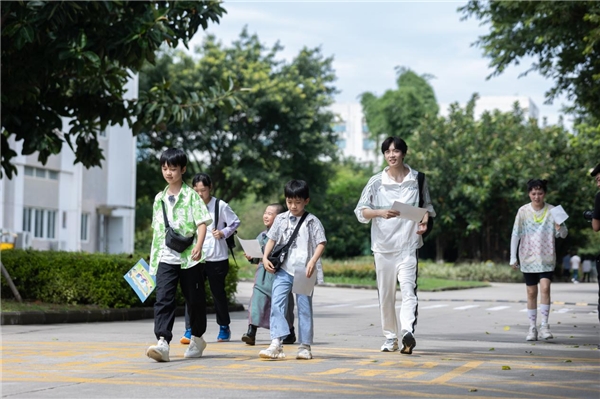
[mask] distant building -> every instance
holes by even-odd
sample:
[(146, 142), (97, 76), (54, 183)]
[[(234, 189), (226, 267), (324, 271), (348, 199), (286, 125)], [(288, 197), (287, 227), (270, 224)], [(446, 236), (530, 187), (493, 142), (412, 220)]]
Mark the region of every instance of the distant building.
[[(9, 232), (18, 234), (16, 246), (36, 249), (116, 253), (132, 253), (134, 247), (136, 189), (136, 140), (128, 126), (123, 126), (112, 126), (99, 133), (99, 142), (105, 158), (102, 162), (102, 168), (98, 167), (87, 169), (80, 164), (73, 165), (75, 157), (68, 145), (64, 143), (61, 153), (50, 157), (45, 165), (37, 161), (37, 153), (28, 156), (18, 155), (12, 161), (18, 173), (10, 180), (4, 175), (0, 183), (0, 225), (3, 233)], [(137, 97), (139, 77), (135, 76), (126, 86), (129, 97)], [(20, 154), (23, 141), (15, 141), (13, 136), (9, 144)], [(63, 126), (68, 126), (68, 119), (63, 119)]]
[(358, 162), (362, 164), (372, 164), (377, 167), (382, 160), (379, 149), (376, 142), (370, 138), (370, 133), (362, 110), (362, 106), (358, 103), (334, 103), (329, 109), (337, 116), (332, 130), (338, 134), (338, 147), (345, 158), (353, 157)]
[[(474, 114), (477, 119), (486, 111), (498, 110), (502, 112), (512, 112), (515, 101), (519, 103), (520, 108), (524, 110), (525, 114), (530, 118), (537, 119), (539, 120), (539, 109), (529, 97), (523, 96), (481, 96), (476, 102)], [(449, 104), (440, 104), (440, 116), (448, 116), (448, 110)], [(459, 106), (463, 107), (467, 104), (461, 102)]]

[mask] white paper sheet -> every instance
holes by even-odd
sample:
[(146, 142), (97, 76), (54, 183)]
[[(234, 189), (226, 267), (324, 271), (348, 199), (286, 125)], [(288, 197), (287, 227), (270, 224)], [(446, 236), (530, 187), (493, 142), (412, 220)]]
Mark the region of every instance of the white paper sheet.
[(316, 268), (310, 278), (306, 277), (306, 272), (305, 268), (300, 267), (295, 269), (294, 273), (294, 277), (292, 289), (292, 293), (310, 296), (312, 294), (316, 281), (317, 272)]
[(423, 218), (427, 210), (423, 208), (416, 207), (396, 201), (392, 204), (392, 209), (400, 211), (400, 218), (412, 220), (416, 222), (420, 222)]
[(561, 205), (558, 205), (550, 210), (550, 212), (554, 219), (555, 223), (560, 224), (567, 220), (569, 216), (568, 215)]
[(248, 240), (242, 239), (238, 236), (238, 240), (245, 254), (253, 258), (257, 258), (262, 259), (263, 257), (263, 253), (257, 239), (252, 239)]

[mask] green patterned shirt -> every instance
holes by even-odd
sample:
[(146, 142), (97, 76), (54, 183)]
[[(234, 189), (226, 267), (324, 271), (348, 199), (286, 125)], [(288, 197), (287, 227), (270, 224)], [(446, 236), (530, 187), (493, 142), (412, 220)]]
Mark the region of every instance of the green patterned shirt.
[[(191, 267), (204, 260), (205, 255), (203, 250), (200, 260), (195, 261), (191, 259), (191, 252), (197, 241), (197, 237), (196, 232), (199, 225), (204, 223), (208, 226), (213, 221), (205, 204), (197, 193), (190, 187), (184, 183), (182, 186), (173, 208), (173, 217), (174, 221), (172, 227), (180, 234), (189, 237), (193, 235), (195, 236), (193, 244), (181, 253), (181, 268), (186, 269)], [(152, 221), (153, 237), (150, 255), (150, 275), (156, 275), (163, 251), (166, 247), (165, 242), (166, 233), (161, 199), (166, 205), (168, 200), (167, 192), (168, 186), (156, 195), (154, 200)]]

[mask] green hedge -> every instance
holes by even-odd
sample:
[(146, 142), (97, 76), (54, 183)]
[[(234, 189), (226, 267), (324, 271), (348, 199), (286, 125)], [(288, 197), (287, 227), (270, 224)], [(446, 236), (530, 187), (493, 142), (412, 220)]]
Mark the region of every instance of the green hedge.
[[(23, 300), (60, 304), (92, 304), (112, 308), (146, 307), (154, 305), (155, 299), (154, 292), (143, 304), (135, 293), (122, 276), (142, 257), (147, 259), (147, 255), (142, 253), (131, 255), (124, 254), (116, 255), (96, 253), (24, 250), (6, 250), (1, 252), (2, 262), (10, 275)], [(237, 266), (230, 261), (230, 270), (226, 280), (226, 290), (230, 302), (234, 301), (237, 284)], [(1, 290), (2, 298), (12, 298), (12, 292), (4, 278), (2, 278)], [(212, 297), (206, 281), (207, 305), (213, 305)], [(177, 294), (177, 303), (183, 306), (184, 300), (179, 288)]]

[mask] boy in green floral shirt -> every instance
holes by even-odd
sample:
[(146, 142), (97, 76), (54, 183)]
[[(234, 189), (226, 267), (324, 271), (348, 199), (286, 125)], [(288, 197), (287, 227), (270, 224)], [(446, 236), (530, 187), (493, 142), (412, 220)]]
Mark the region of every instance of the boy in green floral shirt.
[[(157, 194), (154, 201), (152, 222), (153, 236), (150, 258), (150, 273), (156, 276), (156, 302), (154, 306), (155, 333), (158, 343), (149, 347), (146, 352), (147, 356), (159, 362), (169, 362), (169, 344), (171, 340), (176, 308), (175, 298), (178, 281), (181, 286), (190, 314), (190, 322), (192, 330), (192, 339), (184, 355), (187, 359), (201, 357), (206, 344), (202, 337), (206, 330), (207, 323), (203, 268), (197, 264), (204, 260), (202, 248), (208, 226), (212, 221), (205, 204), (194, 190), (183, 182), (183, 175), (186, 171), (187, 155), (180, 149), (168, 149), (161, 154), (160, 162), (163, 176), (169, 185), (165, 189)], [(180, 253), (166, 245), (166, 233), (165, 214), (169, 225), (177, 233), (185, 237), (194, 237), (192, 244)]]

